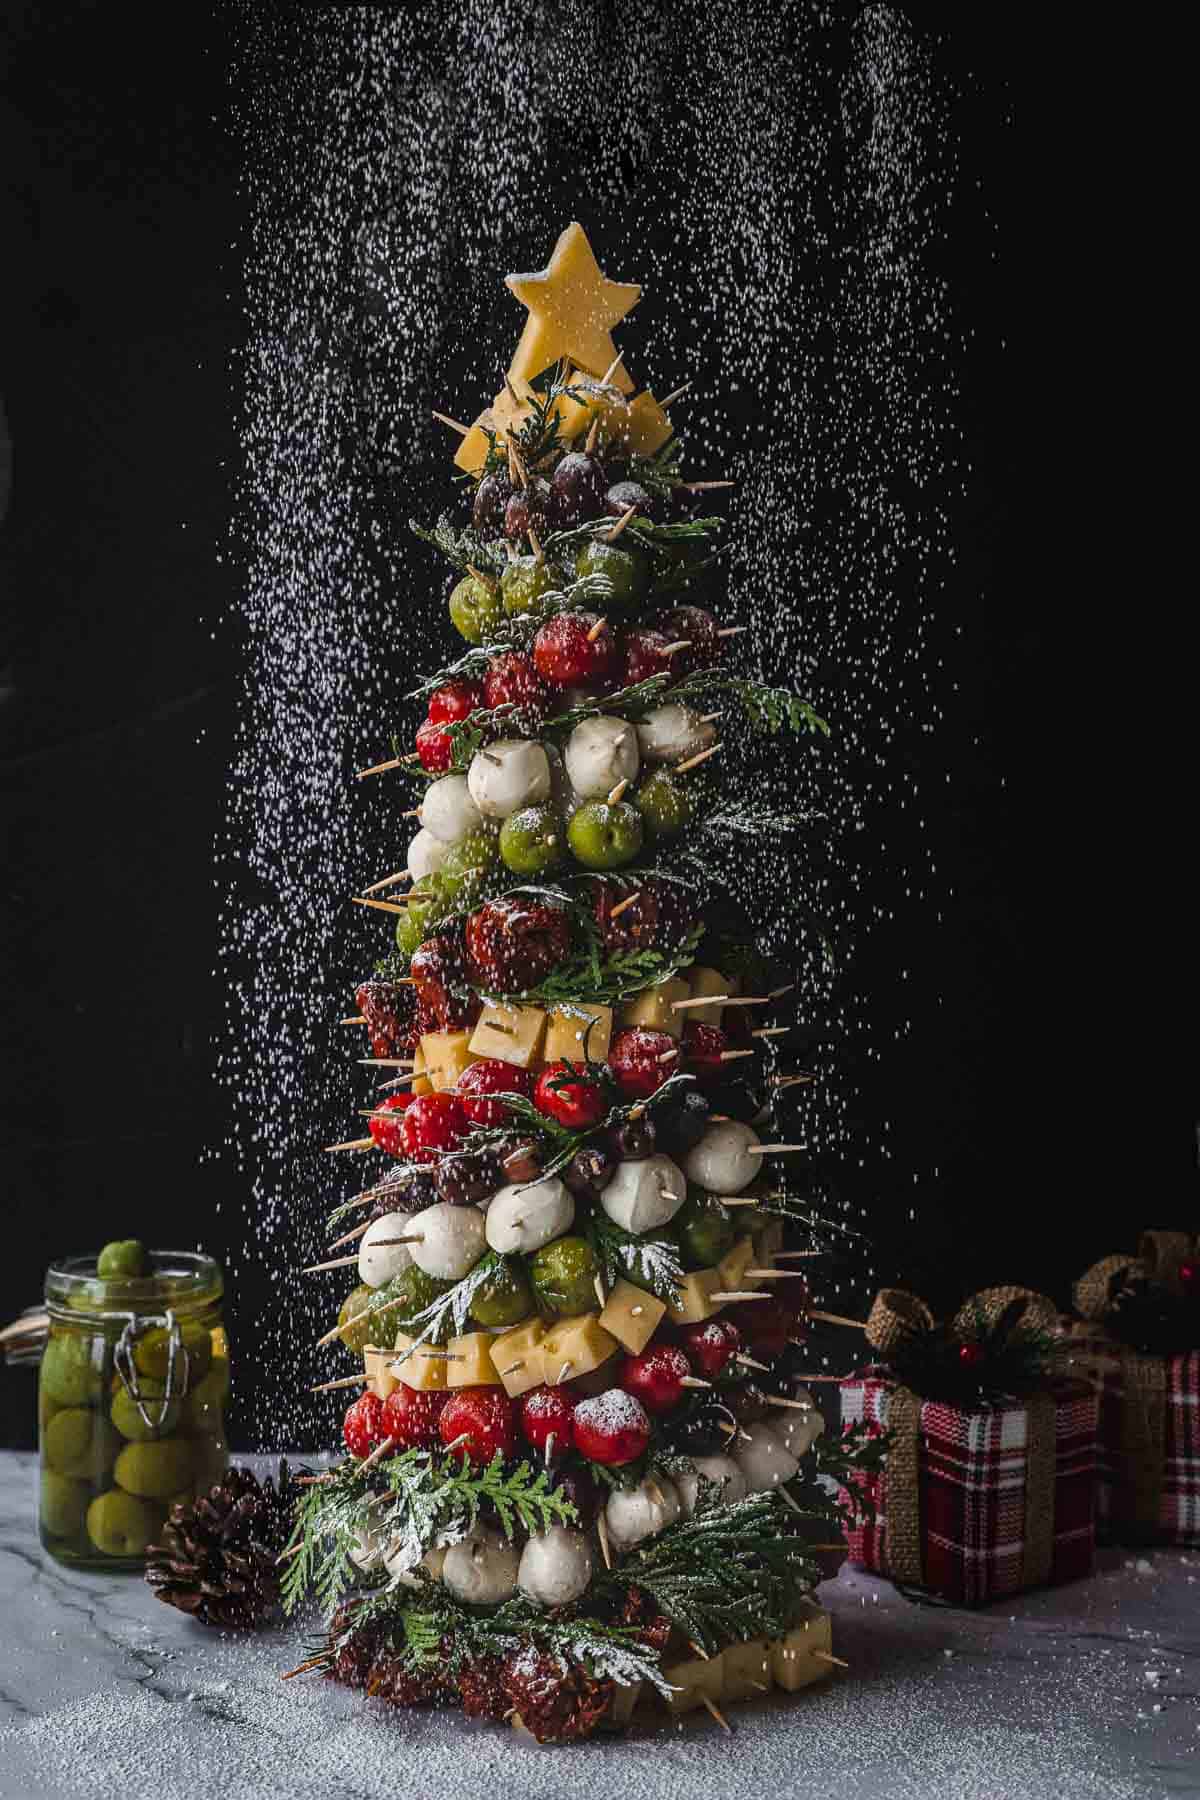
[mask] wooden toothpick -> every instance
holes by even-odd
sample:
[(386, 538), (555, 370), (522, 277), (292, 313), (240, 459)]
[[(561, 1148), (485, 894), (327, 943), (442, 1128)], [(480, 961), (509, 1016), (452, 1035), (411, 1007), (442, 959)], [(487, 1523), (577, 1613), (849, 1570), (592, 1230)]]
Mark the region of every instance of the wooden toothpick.
[(628, 779), (624, 778), (615, 785), (607, 794), (606, 804), (613, 807), (619, 803), (629, 785)]
[(375, 1147), (375, 1140), (370, 1137), (348, 1141), (324, 1147), (326, 1153), (347, 1151), (354, 1152), (367, 1150)]
[(746, 1153), (753, 1155), (781, 1154), (805, 1151), (808, 1146), (798, 1143), (782, 1143), (776, 1144), (746, 1146)]
[(469, 435), (469, 427), (447, 415), (433, 408), (431, 417), (454, 431), (464, 438)]
[(391, 902), (363, 896), (351, 896), (352, 903), (375, 909), (381, 910), (394, 915), (406, 915), (408, 911), (408, 905), (407, 900), (403, 903)]
[(743, 633), (749, 629), (748, 625), (742, 624), (718, 629), (717, 634), (718, 638), (726, 638)]
[(618, 917), (641, 898), (641, 891), (639, 890), (628, 896), (611, 909), (609, 915), (610, 919)]
[(357, 1264), (359, 1259), (357, 1253), (305, 1267), (299, 1272), (306, 1273), (322, 1272)]
[(866, 1322), (827, 1311), (809, 1310), (808, 1317), (819, 1321), (833, 1324), (861, 1331), (866, 1331)]
[(711, 1716), (720, 1726), (727, 1735), (733, 1735), (733, 1729), (729, 1722), (715, 1703), (707, 1695), (701, 1694), (701, 1701)]
[(607, 626), (607, 616), (601, 616), (596, 621), (589, 629), (586, 634), (588, 642), (595, 642)]
[(664, 410), (685, 393), (692, 385), (690, 377), (659, 403)]
[(370, 1377), (363, 1373), (335, 1379), (309, 1388), (309, 1392), (315, 1394), (348, 1387), (362, 1385), (369, 1381)]
[(674, 765), (674, 773), (686, 772), (698, 766), (720, 751), (723, 746), (720, 740), (707, 748), (682, 762)]
[(612, 543), (623, 532), (638, 511), (636, 504), (627, 508), (625, 512), (620, 516), (612, 527), (604, 535), (607, 542)]

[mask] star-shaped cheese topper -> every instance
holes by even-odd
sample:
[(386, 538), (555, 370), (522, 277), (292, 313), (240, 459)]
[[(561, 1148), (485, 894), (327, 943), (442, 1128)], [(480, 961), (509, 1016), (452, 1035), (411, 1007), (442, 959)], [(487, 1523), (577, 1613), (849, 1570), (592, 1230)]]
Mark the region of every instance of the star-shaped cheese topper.
[(626, 394), (635, 386), (621, 365), (610, 331), (636, 304), (641, 292), (639, 285), (609, 281), (600, 270), (582, 226), (573, 221), (559, 237), (547, 267), (539, 272), (507, 275), (505, 283), (530, 312), (509, 371), (515, 384), (531, 380), (562, 357), (597, 377), (612, 371), (608, 378)]

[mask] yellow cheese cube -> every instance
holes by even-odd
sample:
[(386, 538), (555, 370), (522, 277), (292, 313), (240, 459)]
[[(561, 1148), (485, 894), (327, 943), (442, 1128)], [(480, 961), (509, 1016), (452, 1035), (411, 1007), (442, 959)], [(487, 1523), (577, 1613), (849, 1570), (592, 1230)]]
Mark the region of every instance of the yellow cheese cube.
[(832, 1636), (830, 1615), (813, 1602), (805, 1602), (805, 1620), (782, 1639), (773, 1641), (770, 1648), (772, 1676), (776, 1685), (787, 1692), (794, 1692), (827, 1676), (830, 1672), (831, 1665), (813, 1652), (831, 1653)]
[[(740, 1291), (744, 1284), (745, 1272), (748, 1268), (757, 1266), (754, 1241), (750, 1235), (738, 1238), (730, 1250), (717, 1266), (717, 1272), (721, 1281), (721, 1291)], [(745, 1282), (746, 1287), (762, 1284)]]
[(655, 399), (651, 391), (646, 388), (630, 402), (626, 422), (628, 447), (631, 452), (650, 457), (669, 440), (674, 430), (667, 414)]
[(501, 1383), (510, 1397), (517, 1397), (543, 1381), (543, 1364), (542, 1343), (546, 1328), (540, 1320), (532, 1319), (491, 1340), (490, 1351), (492, 1362)]
[(644, 1685), (641, 1681), (626, 1685), (615, 1684), (614, 1691), (607, 1722), (614, 1728), (622, 1729), (630, 1724)]
[(488, 1333), (476, 1332), (450, 1339), (447, 1345), (447, 1386), (451, 1388), (492, 1385), (500, 1385), (500, 1377), (495, 1368), (491, 1353), (494, 1341)]
[(621, 1009), (621, 1023), (626, 1026), (638, 1026), (667, 1033), (676, 1039), (680, 1038), (688, 1013), (673, 1010), (675, 1002), (689, 998), (688, 983), (677, 976), (658, 983), (640, 993)]
[(433, 1091), (431, 1083), (425, 1073), (425, 1062), (419, 1042), (413, 1053), (413, 1078), (407, 1089), (414, 1097), (427, 1094)]
[(615, 1338), (628, 1353), (637, 1355), (644, 1349), (667, 1309), (663, 1301), (620, 1277), (612, 1288), (605, 1306), (599, 1315), (600, 1325)]
[(673, 1715), (689, 1712), (703, 1705), (706, 1698), (719, 1705), (723, 1689), (723, 1652), (706, 1660), (699, 1658), (688, 1659), (663, 1667), (663, 1676), (676, 1691), (664, 1699), (668, 1710)]
[(694, 1271), (684, 1277), (678, 1304), (666, 1307), (669, 1316), (676, 1325), (700, 1322), (720, 1311), (723, 1302), (713, 1303), (709, 1297), (713, 1292), (730, 1291), (724, 1289), (717, 1268)]
[[(719, 996), (732, 995), (736, 990), (736, 985), (715, 969), (695, 964), (688, 972), (689, 997), (695, 999), (710, 995)], [(720, 1001), (715, 1000), (711, 1006), (697, 1006), (686, 1009), (686, 1017), (689, 1022), (706, 1024), (717, 1028), (721, 1026), (722, 1008)]]
[(551, 1325), (542, 1341), (544, 1380), (551, 1385), (580, 1378), (598, 1368), (616, 1353), (617, 1341), (600, 1323), (598, 1311), (557, 1320)]
[(613, 1010), (606, 1005), (588, 1004), (568, 1009), (558, 1008), (549, 1011), (542, 1058), (548, 1064), (563, 1058), (581, 1065), (585, 1059), (585, 1033), (586, 1037), (586, 1058), (602, 1063), (607, 1057), (613, 1029)]
[(442, 1091), (453, 1088), (459, 1076), (471, 1061), (468, 1045), (471, 1034), (466, 1030), (425, 1033), (420, 1040), (420, 1048), (424, 1066), (434, 1091)]
[[(447, 1387), (447, 1363), (444, 1357), (432, 1355), (423, 1347), (397, 1361), (394, 1357), (389, 1367), (392, 1373), (406, 1386), (427, 1391), (441, 1391)], [(415, 1341), (402, 1332), (397, 1332), (394, 1347), (394, 1353), (406, 1353)]]
[(770, 1691), (772, 1684), (771, 1661), (771, 1646), (764, 1636), (739, 1644), (727, 1646), (720, 1655), (723, 1666), (722, 1700), (732, 1702), (758, 1697)]
[(495, 1058), (522, 1068), (532, 1068), (539, 1059), (546, 1026), (546, 1013), (540, 1008), (487, 1004), (483, 1009), (469, 1042), (470, 1054), (476, 1058)]
[(372, 1347), (365, 1347), (363, 1352), (365, 1372), (368, 1378), (367, 1388), (382, 1400), (386, 1400), (398, 1385), (398, 1378), (391, 1373), (389, 1366), (394, 1352)]

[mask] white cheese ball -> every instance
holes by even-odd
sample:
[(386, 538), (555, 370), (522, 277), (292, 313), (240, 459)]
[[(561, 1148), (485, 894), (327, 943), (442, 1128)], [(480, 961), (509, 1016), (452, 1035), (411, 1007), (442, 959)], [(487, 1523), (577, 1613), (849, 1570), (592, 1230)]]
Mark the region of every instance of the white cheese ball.
[(556, 1175), (525, 1183), (509, 1185), (499, 1190), (488, 1203), (486, 1215), (486, 1240), (489, 1247), (501, 1255), (519, 1252), (530, 1254), (569, 1230), (574, 1221), (574, 1200), (562, 1181)]
[(607, 1216), (624, 1229), (639, 1235), (654, 1230), (670, 1222), (686, 1198), (686, 1181), (680, 1168), (666, 1155), (657, 1154), (646, 1159), (621, 1162), (599, 1197)]
[(617, 1549), (624, 1552), (646, 1539), (657, 1535), (680, 1517), (681, 1499), (673, 1482), (660, 1475), (643, 1480), (634, 1488), (618, 1488), (613, 1490), (605, 1506), (605, 1521), (610, 1540)]
[(406, 1234), (419, 1239), (408, 1246), (413, 1261), (425, 1274), (442, 1279), (456, 1281), (467, 1275), (484, 1253), (487, 1242), (483, 1216), (475, 1207), (451, 1205), (443, 1202), (409, 1216)]
[(735, 1461), (726, 1454), (715, 1454), (706, 1456), (692, 1455), (690, 1459), (694, 1465), (695, 1473), (681, 1474), (675, 1478), (683, 1515), (690, 1518), (695, 1512), (699, 1496), (700, 1478), (705, 1477), (721, 1486), (720, 1504), (731, 1504), (745, 1497), (748, 1491), (745, 1477)]
[(591, 717), (574, 727), (565, 747), (565, 765), (573, 790), (583, 799), (603, 798), (621, 781), (634, 781), (640, 764), (637, 735), (634, 726), (626, 720), (610, 717)]
[(683, 1167), (688, 1179), (703, 1189), (721, 1195), (740, 1194), (760, 1173), (761, 1157), (748, 1154), (750, 1147), (759, 1144), (760, 1140), (752, 1128), (737, 1121), (729, 1121), (709, 1126), (697, 1143), (683, 1158)]
[(733, 1458), (745, 1478), (748, 1491), (754, 1493), (767, 1491), (792, 1478), (800, 1467), (797, 1458), (786, 1449), (772, 1427), (760, 1422), (743, 1429), (745, 1434), (737, 1439)]
[(541, 744), (528, 739), (498, 740), (476, 754), (469, 767), (467, 781), (470, 795), (481, 814), (491, 819), (504, 819), (517, 810), (548, 800), (551, 789), (550, 763)]
[[(398, 1585), (417, 1591), (427, 1586), (415, 1569), (406, 1566), (398, 1542), (389, 1547), (384, 1556), (384, 1565), (388, 1575), (397, 1581)], [(434, 1548), (427, 1552), (416, 1568), (425, 1571), (434, 1582), (440, 1581), (444, 1561), (447, 1553), (444, 1548)]]
[(534, 1602), (549, 1607), (564, 1605), (580, 1597), (588, 1587), (592, 1572), (592, 1556), (586, 1537), (579, 1531), (557, 1524), (530, 1538), (521, 1555), (518, 1574), (518, 1584), (522, 1592)]
[(715, 728), (711, 722), (705, 722), (687, 707), (677, 704), (668, 704), (650, 711), (636, 726), (637, 739), (642, 757), (649, 762), (668, 763), (683, 759), (708, 747), (716, 738)]
[(437, 873), (449, 852), (450, 844), (439, 839), (423, 827), (410, 842), (407, 855), (407, 867), (414, 882)]
[(796, 1458), (803, 1457), (826, 1428), (824, 1418), (807, 1390), (798, 1387), (792, 1397), (808, 1406), (810, 1411), (778, 1408), (779, 1416), (772, 1420), (772, 1428), (788, 1452)]
[(489, 1528), (479, 1528), (464, 1541), (451, 1546), (445, 1552), (441, 1575), (442, 1582), (455, 1597), (471, 1604), (498, 1605), (509, 1598), (516, 1589), (520, 1559), (516, 1548), (498, 1532)]
[(470, 793), (466, 776), (456, 774), (443, 777), (429, 784), (419, 809), (420, 824), (436, 839), (449, 846), (458, 842), (483, 825), (483, 818)]
[(358, 1262), (359, 1281), (373, 1288), (381, 1287), (405, 1270), (412, 1263), (411, 1246), (404, 1244), (386, 1242), (410, 1234), (410, 1215), (396, 1212), (386, 1214), (372, 1222), (360, 1242)]

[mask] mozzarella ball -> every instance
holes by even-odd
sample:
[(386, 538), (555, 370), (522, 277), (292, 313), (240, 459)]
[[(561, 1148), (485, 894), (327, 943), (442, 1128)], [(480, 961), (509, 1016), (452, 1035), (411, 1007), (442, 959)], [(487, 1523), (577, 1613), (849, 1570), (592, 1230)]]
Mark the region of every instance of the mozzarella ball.
[(657, 1154), (645, 1159), (620, 1163), (600, 1197), (601, 1205), (609, 1217), (625, 1230), (638, 1234), (655, 1230), (671, 1220), (686, 1199), (686, 1181), (680, 1168), (666, 1155)]
[(564, 1605), (580, 1597), (587, 1589), (592, 1573), (592, 1558), (587, 1539), (580, 1531), (556, 1524), (530, 1538), (521, 1555), (518, 1574), (518, 1584), (522, 1592), (534, 1602), (549, 1607)]
[(456, 1598), (472, 1604), (497, 1605), (508, 1599), (516, 1590), (520, 1558), (516, 1548), (498, 1532), (488, 1528), (479, 1528), (464, 1541), (447, 1548), (440, 1575), (444, 1585)]
[(359, 1281), (373, 1288), (381, 1287), (405, 1270), (412, 1262), (409, 1245), (393, 1244), (387, 1241), (410, 1234), (410, 1215), (396, 1212), (386, 1214), (372, 1222), (360, 1242), (358, 1262)]
[(483, 818), (470, 793), (466, 776), (456, 774), (443, 777), (429, 784), (419, 809), (421, 826), (436, 839), (449, 846), (460, 841), (483, 824)]
[(551, 776), (549, 762), (541, 744), (531, 740), (515, 739), (495, 742), (477, 753), (470, 764), (467, 777), (470, 796), (481, 814), (491, 819), (503, 819), (522, 808), (545, 801), (551, 793)]
[(439, 1203), (409, 1217), (406, 1234), (420, 1240), (408, 1246), (414, 1263), (426, 1274), (440, 1279), (456, 1281), (468, 1274), (485, 1252), (486, 1236), (483, 1216), (476, 1208)]
[[(384, 1554), (384, 1565), (388, 1575), (396, 1580), (403, 1587), (420, 1591), (427, 1586), (415, 1569), (403, 1566), (399, 1544), (392, 1544)], [(434, 1582), (440, 1581), (444, 1562), (447, 1552), (444, 1548), (434, 1548), (427, 1552), (416, 1568), (425, 1571)]]
[(407, 867), (414, 882), (437, 873), (446, 857), (451, 846), (435, 836), (428, 829), (422, 828), (411, 841), (407, 855)]
[(683, 1515), (690, 1518), (695, 1512), (699, 1496), (700, 1478), (705, 1477), (721, 1486), (720, 1504), (731, 1504), (745, 1497), (748, 1490), (745, 1476), (732, 1458), (724, 1453), (705, 1456), (693, 1455), (689, 1458), (694, 1465), (695, 1473), (681, 1474), (675, 1478)]
[(748, 1154), (749, 1147), (761, 1142), (752, 1128), (737, 1121), (729, 1121), (709, 1126), (696, 1144), (683, 1158), (683, 1168), (688, 1179), (705, 1190), (720, 1195), (736, 1195), (750, 1184), (760, 1172), (761, 1158)]
[(745, 1435), (738, 1438), (733, 1453), (734, 1460), (745, 1478), (749, 1493), (764, 1492), (778, 1486), (795, 1475), (799, 1467), (796, 1457), (787, 1451), (771, 1426), (757, 1423), (743, 1429)]
[(673, 1482), (659, 1475), (644, 1480), (633, 1488), (617, 1488), (612, 1491), (605, 1507), (605, 1521), (610, 1539), (617, 1549), (624, 1552), (645, 1539), (656, 1535), (678, 1519), (681, 1509), (680, 1496)]
[(562, 1181), (555, 1175), (526, 1183), (509, 1185), (499, 1190), (488, 1203), (486, 1215), (486, 1240), (489, 1247), (501, 1255), (519, 1252), (530, 1254), (569, 1230), (574, 1220), (574, 1200)]
[(807, 1390), (798, 1388), (792, 1397), (807, 1404), (811, 1410), (779, 1409), (780, 1416), (772, 1421), (772, 1428), (788, 1452), (796, 1458), (803, 1457), (826, 1428), (824, 1418)]
[(637, 734), (632, 724), (622, 719), (610, 717), (591, 717), (574, 727), (565, 747), (565, 767), (575, 793), (583, 799), (603, 798), (622, 780), (633, 782), (638, 773), (639, 759)]
[(716, 731), (712, 723), (704, 721), (687, 707), (677, 704), (669, 704), (650, 711), (636, 726), (637, 739), (642, 757), (651, 762), (673, 762), (699, 752), (715, 741)]

